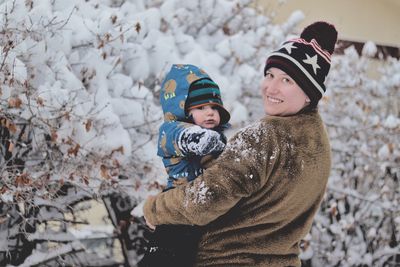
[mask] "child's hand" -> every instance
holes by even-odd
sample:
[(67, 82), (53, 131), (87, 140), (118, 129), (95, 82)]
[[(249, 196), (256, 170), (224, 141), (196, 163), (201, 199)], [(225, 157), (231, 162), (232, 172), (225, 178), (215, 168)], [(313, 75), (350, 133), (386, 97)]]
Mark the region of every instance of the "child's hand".
[(217, 132), (210, 130), (209, 134), (204, 136), (203, 137), (202, 143), (204, 144), (202, 147), (202, 151), (201, 151), (204, 155), (213, 153), (218, 152), (220, 152), (224, 150), (226, 144), (223, 141), (220, 134)]
[(225, 140), (223, 139), (221, 134), (213, 130), (209, 129), (205, 129), (198, 126), (194, 126), (184, 130), (180, 136), (178, 141), (178, 145), (182, 152), (186, 154), (194, 154), (199, 156), (203, 156), (211, 153), (218, 152), (223, 150), (225, 146)]

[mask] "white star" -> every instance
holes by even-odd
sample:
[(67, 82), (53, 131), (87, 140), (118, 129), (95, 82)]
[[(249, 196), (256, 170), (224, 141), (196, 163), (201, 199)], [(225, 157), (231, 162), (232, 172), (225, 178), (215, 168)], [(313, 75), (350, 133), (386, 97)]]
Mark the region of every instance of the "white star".
[(291, 42), (287, 42), (289, 43), (284, 44), (282, 47), (287, 50), (288, 53), (291, 54), (291, 49), (295, 49), (298, 47), (293, 46), (293, 43)]
[(317, 74), (317, 69), (321, 68), (320, 67), (317, 62), (318, 57), (319, 56), (315, 55), (312, 57), (310, 57), (307, 53), (306, 55), (307, 59), (304, 59), (303, 61), (304, 63), (312, 65), (314, 73)]

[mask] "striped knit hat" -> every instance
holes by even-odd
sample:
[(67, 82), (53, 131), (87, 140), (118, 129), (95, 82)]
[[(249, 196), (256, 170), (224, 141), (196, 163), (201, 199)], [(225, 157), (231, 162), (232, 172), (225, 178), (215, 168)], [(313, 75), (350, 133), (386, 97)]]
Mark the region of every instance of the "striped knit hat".
[(334, 26), (326, 22), (315, 22), (305, 28), (301, 34), (300, 38), (290, 40), (284, 43), (280, 49), (271, 53), (267, 60), (264, 71), (264, 76), (269, 68), (274, 67), (281, 69), (294, 79), (311, 101), (310, 108), (316, 107), (319, 101), (326, 90), (324, 82), (329, 71), (331, 63), (331, 55), (333, 54), (337, 37), (337, 32)]
[(217, 106), (220, 116), (221, 120), (221, 124), (226, 124), (230, 119), (230, 115), (228, 111), (224, 108), (223, 103), (221, 97), (220, 90), (218, 86), (215, 82), (208, 78), (204, 78), (195, 81), (190, 85), (187, 99), (185, 109), (188, 110), (211, 104)]

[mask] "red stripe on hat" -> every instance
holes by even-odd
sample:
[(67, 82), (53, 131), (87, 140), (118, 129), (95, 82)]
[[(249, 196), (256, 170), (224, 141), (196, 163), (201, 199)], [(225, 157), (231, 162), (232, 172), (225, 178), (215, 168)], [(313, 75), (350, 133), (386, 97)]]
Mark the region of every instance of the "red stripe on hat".
[(290, 40), (291, 41), (299, 43), (301, 43), (312, 46), (315, 51), (330, 64), (331, 62), (331, 57), (330, 53), (322, 49), (314, 38), (313, 40), (312, 38), (311, 42), (307, 42), (307, 41), (301, 38), (299, 38)]

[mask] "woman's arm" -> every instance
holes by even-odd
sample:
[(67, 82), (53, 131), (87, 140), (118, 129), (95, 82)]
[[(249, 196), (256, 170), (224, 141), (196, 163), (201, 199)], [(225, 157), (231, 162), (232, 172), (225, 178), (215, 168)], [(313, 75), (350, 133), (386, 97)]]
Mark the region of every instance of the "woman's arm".
[[(267, 173), (266, 166), (273, 167), (274, 160), (278, 158), (269, 156), (269, 152), (264, 150), (266, 147), (275, 143), (271, 138), (262, 135), (266, 132), (258, 131), (253, 128), (240, 133), (230, 140), (225, 150), (210, 169), (205, 170), (204, 174), (198, 177), (193, 181), (187, 184), (160, 194), (147, 200), (144, 207), (144, 214), (149, 223), (153, 225), (168, 224), (176, 224), (205, 225), (223, 215), (240, 201), (241, 199), (250, 195), (258, 189), (266, 180)], [(270, 151), (276, 151), (273, 147)]]

